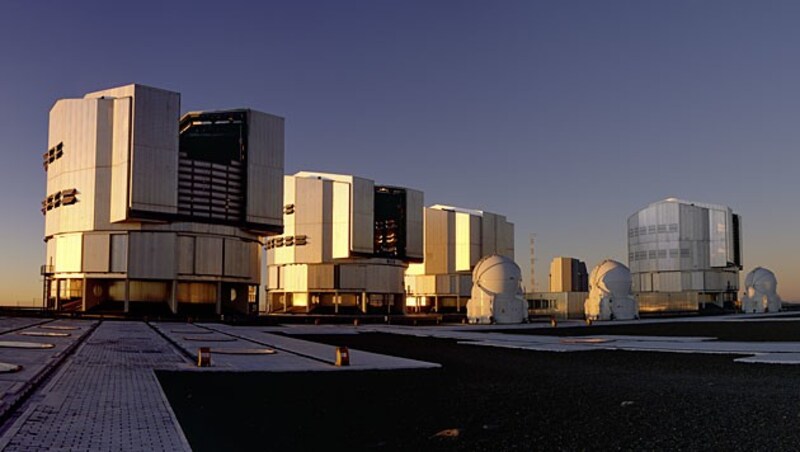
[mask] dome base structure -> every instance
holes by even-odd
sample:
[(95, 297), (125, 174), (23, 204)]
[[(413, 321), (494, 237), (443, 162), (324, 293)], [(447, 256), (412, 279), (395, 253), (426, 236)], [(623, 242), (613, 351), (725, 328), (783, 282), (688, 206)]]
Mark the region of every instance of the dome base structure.
[(606, 296), (593, 299), (592, 294), (586, 299), (585, 310), (585, 318), (591, 320), (633, 320), (639, 318), (635, 300), (632, 296), (622, 297), (614, 297)]

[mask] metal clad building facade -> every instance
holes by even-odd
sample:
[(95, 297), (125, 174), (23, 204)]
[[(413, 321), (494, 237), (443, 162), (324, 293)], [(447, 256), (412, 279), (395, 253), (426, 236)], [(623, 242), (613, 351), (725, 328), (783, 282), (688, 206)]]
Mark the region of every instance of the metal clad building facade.
[(283, 214), (285, 229), (283, 235), (267, 240), (268, 279), (268, 300), (261, 310), (269, 312), (385, 312), (403, 312), (403, 276), (408, 263), (422, 261), (422, 225), (423, 193), (409, 188), (376, 185), (372, 180), (355, 176), (312, 172), (300, 172), (284, 178), (284, 199)]
[(739, 272), (742, 267), (741, 234), (741, 219), (727, 206), (687, 202), (671, 198), (650, 205), (628, 218), (628, 260), (633, 278), (633, 289), (639, 298), (641, 310), (695, 310), (707, 303), (712, 303), (721, 307), (726, 303), (733, 301), (739, 286)]
[(567, 257), (557, 257), (552, 260), (550, 267), (550, 281), (549, 288), (550, 292), (588, 292), (588, 273), (585, 263), (575, 258)]
[(180, 118), (180, 94), (140, 85), (130, 85), (88, 94), (82, 99), (60, 99), (50, 111), (49, 148), (43, 157), (47, 177), (47, 194), (41, 206), (45, 219), (46, 264), (42, 267), (46, 307), (59, 310), (130, 309), (167, 310), (191, 309), (248, 311), (255, 305), (260, 281), (260, 236), (281, 232), (283, 141), (283, 118), (247, 110), (190, 113)]
[(407, 295), (406, 304), (407, 308), (419, 311), (461, 311), (471, 297), (472, 285), (472, 271), (481, 258), (495, 253), (514, 259), (514, 225), (506, 220), (504, 216), (486, 212), (439, 205), (435, 205), (424, 209), (424, 262), (410, 265), (405, 278)]

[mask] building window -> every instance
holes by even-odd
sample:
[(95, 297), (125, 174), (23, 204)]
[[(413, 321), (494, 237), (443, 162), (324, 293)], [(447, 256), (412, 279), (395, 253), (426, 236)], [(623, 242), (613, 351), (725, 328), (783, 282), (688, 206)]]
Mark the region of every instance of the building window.
[(63, 156), (63, 142), (59, 142), (57, 145), (51, 148), (43, 154), (43, 166), (45, 170), (48, 170), (49, 165), (53, 163), (56, 160)]
[(554, 307), (554, 304), (551, 304), (551, 300), (547, 300), (539, 299), (537, 300), (532, 300), (533, 308), (534, 309), (551, 309), (551, 307)]
[(60, 289), (59, 296), (62, 300), (77, 299), (82, 297), (83, 280), (77, 279), (67, 279), (65, 280), (61, 280), (60, 285), (59, 283)]
[(76, 196), (80, 193), (74, 188), (70, 189), (67, 189), (51, 194), (44, 199), (41, 204), (42, 206), (41, 210), (43, 215), (44, 214), (53, 209), (58, 207), (75, 204), (78, 200)]

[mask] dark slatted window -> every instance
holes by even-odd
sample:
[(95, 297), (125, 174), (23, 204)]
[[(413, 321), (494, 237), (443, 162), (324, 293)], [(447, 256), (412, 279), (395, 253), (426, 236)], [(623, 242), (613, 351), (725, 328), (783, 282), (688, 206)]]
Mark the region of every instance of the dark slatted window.
[(406, 223), (407, 219), (406, 208), (406, 190), (392, 187), (382, 187), (376, 186), (374, 201), (374, 252), (376, 256), (391, 258), (406, 258)]
[(191, 114), (184, 117), (181, 124), (179, 161), (178, 202), (178, 211), (179, 215), (195, 219), (207, 219), (216, 222), (240, 223), (245, 220), (246, 188), (247, 117), (244, 111), (231, 112)]

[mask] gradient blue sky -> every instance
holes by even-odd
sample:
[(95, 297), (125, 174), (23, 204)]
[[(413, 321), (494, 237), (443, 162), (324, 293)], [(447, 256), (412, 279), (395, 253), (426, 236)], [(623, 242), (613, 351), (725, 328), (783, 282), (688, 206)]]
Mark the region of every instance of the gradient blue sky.
[(426, 204), (443, 203), (504, 213), (516, 224), (517, 260), (527, 273), (529, 232), (537, 233), (537, 271), (544, 290), (550, 258), (559, 255), (578, 256), (591, 265), (608, 256), (626, 262), (626, 217), (647, 203), (670, 196), (730, 205), (743, 217), (745, 270), (763, 265), (776, 271), (783, 298), (800, 299), (798, 270), (800, 211), (797, 207), (800, 126), (800, 1), (486, 1), (164, 2), (36, 2), (11, 0), (0, 5), (0, 216), (0, 297), (7, 302), (41, 297), (38, 268), (43, 260), (43, 218), (38, 210), (46, 187), (40, 157), (46, 146), (48, 111), (57, 98), (82, 96), (86, 91), (135, 82), (182, 92), (182, 110), (247, 106), (286, 117), (286, 171), (311, 170), (350, 173), (425, 190)]

